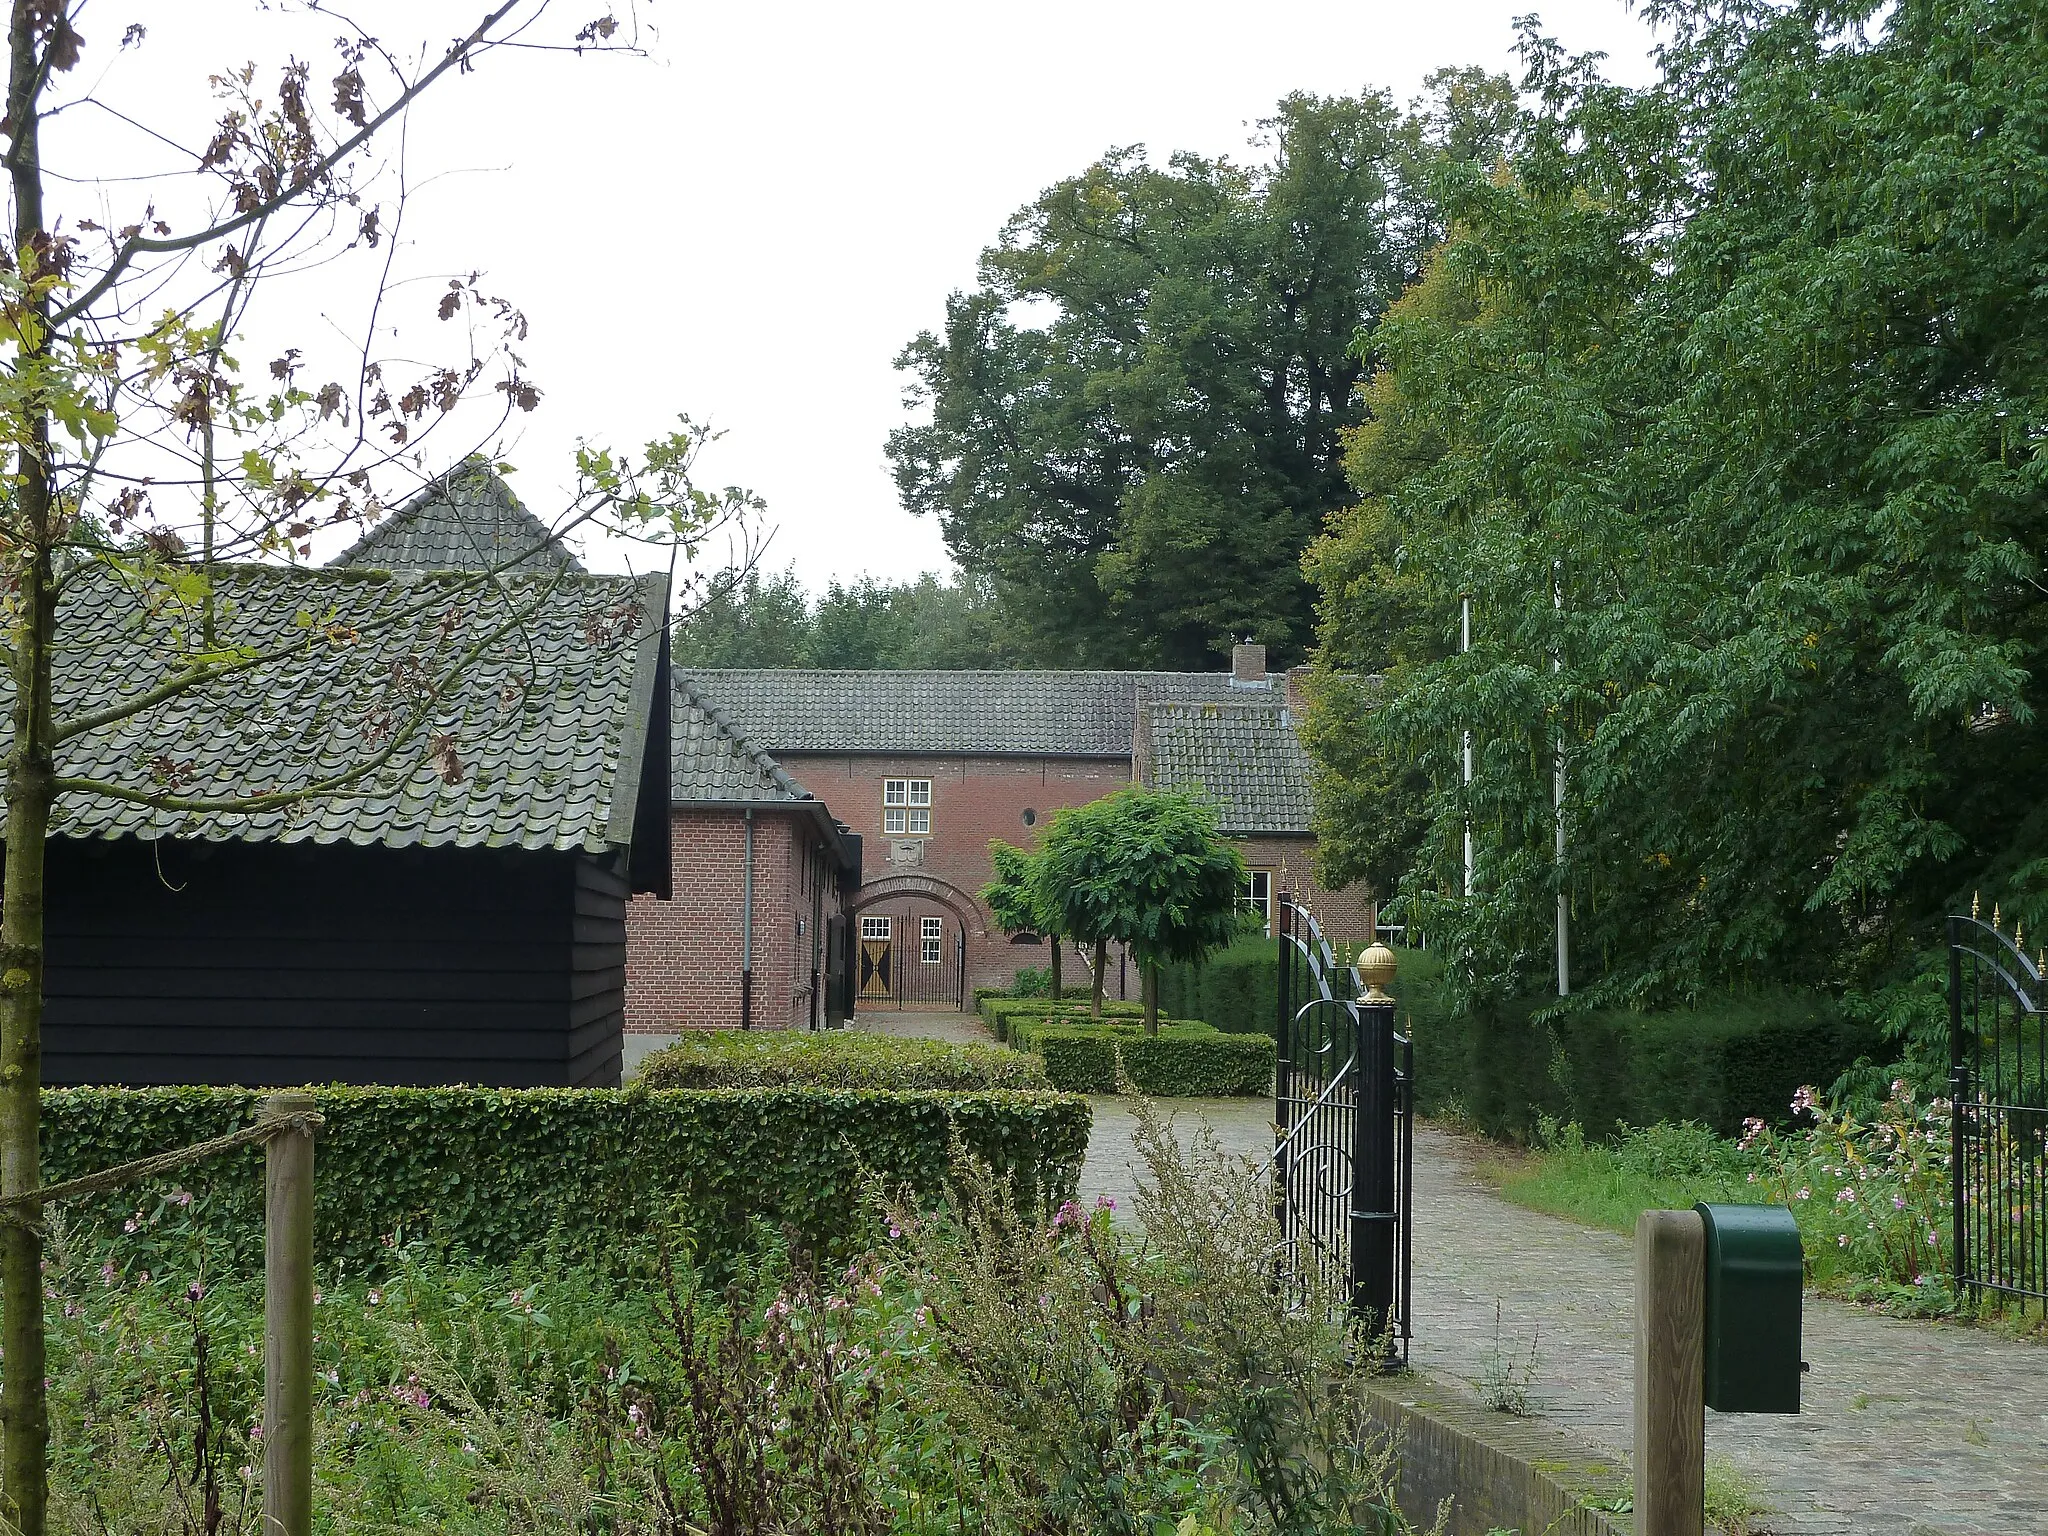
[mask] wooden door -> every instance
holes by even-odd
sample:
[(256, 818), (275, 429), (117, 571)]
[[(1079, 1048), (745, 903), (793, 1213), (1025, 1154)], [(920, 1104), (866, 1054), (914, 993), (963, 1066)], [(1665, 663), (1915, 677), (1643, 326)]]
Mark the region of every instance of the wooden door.
[(864, 999), (887, 999), (893, 995), (892, 978), (892, 958), (893, 938), (874, 939), (863, 937), (860, 944), (859, 983), (859, 996)]

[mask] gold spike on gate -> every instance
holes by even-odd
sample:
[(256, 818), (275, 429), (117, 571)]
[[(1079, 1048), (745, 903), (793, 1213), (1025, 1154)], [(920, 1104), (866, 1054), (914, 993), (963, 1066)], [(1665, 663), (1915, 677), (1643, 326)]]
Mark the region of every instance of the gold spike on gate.
[(1971, 918), (1974, 920), (1978, 919), (1980, 910), (1980, 896), (1978, 892), (1973, 892), (1971, 914)]

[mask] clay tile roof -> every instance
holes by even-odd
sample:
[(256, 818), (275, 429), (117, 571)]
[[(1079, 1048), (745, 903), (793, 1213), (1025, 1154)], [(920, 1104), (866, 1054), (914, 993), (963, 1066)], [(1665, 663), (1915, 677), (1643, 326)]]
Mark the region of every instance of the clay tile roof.
[(1276, 701), (1256, 703), (1152, 703), (1148, 705), (1149, 763), (1140, 767), (1145, 781), (1158, 787), (1190, 790), (1203, 794), (1219, 806), (1222, 831), (1233, 834), (1309, 834), (1312, 829), (1310, 762), (1285, 708)]
[(558, 570), (581, 575), (584, 568), (517, 499), (503, 479), (484, 461), (470, 458), (439, 477), (330, 562), (331, 566), (399, 570), (494, 570), (512, 565), (519, 570)]
[(687, 677), (677, 677), (674, 687), (671, 803), (789, 803), (813, 798), (778, 763), (758, 748)]
[[(174, 812), (78, 791), (60, 798), (52, 832), (73, 837), (509, 847), (593, 851), (629, 844), (665, 628), (665, 578), (517, 575), (487, 586), (457, 575), (230, 565), (215, 572), (219, 650), (279, 651), (278, 658), (67, 740), (57, 748), (57, 771), (137, 790), (219, 798), (303, 787), (364, 762), (413, 680), (447, 675), (471, 646), (483, 649), (388, 764), (346, 789), (293, 806), (259, 811)], [(148, 588), (109, 566), (76, 578), (62, 596), (54, 688), (58, 720), (143, 692), (174, 674), (196, 646), (197, 617), (161, 585)], [(461, 764), (460, 782), (449, 782), (434, 759), (434, 738), (446, 737)]]
[(1129, 758), (1132, 746), (1138, 691), (1155, 700), (1226, 700), (1271, 696), (1262, 689), (1233, 683), (1228, 673), (1159, 673), (1124, 671), (842, 671), (761, 669), (696, 671), (687, 679), (702, 696), (715, 701), (743, 734), (767, 753), (884, 752)]

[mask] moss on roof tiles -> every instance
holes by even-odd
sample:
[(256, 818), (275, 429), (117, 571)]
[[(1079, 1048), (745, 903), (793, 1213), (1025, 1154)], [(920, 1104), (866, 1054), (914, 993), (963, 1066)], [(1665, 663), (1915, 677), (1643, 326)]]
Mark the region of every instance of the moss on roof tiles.
[(507, 484), (486, 461), (470, 458), (436, 479), (331, 561), (332, 568), (361, 568), (368, 572), (419, 570), (490, 570), (508, 567), (528, 572), (557, 571), (581, 574), (585, 568), (552, 535), (545, 524), (523, 506)]
[[(244, 812), (173, 812), (77, 791), (60, 798), (51, 829), (61, 836), (543, 848), (601, 850), (615, 842), (623, 761), (637, 762), (647, 723), (636, 715), (634, 677), (655, 665), (663, 616), (660, 579), (519, 575), (487, 587), (452, 573), (366, 580), (349, 570), (230, 565), (215, 573), (221, 646), (280, 652), (276, 659), (67, 741), (57, 751), (58, 772), (151, 793), (172, 785), (189, 794), (222, 797), (302, 787), (375, 754), (384, 711), (404, 707), (408, 676), (441, 674), (479, 643), (484, 651), (394, 761), (338, 793), (283, 808)], [(159, 682), (183, 664), (198, 616), (103, 566), (79, 576), (63, 594), (54, 691), (60, 720)], [(559, 793), (530, 795), (508, 816), (504, 788), (533, 781), (541, 758), (560, 757)], [(449, 728), (464, 773), (449, 783), (431, 758), (431, 736)], [(524, 615), (507, 634), (489, 638), (517, 612)], [(609, 642), (591, 636), (623, 629)]]
[(1157, 787), (1185, 789), (1206, 795), (1217, 804), (1223, 831), (1239, 834), (1306, 835), (1312, 831), (1310, 764), (1287, 711), (1279, 703), (1161, 703), (1148, 706), (1150, 757), (1144, 777)]

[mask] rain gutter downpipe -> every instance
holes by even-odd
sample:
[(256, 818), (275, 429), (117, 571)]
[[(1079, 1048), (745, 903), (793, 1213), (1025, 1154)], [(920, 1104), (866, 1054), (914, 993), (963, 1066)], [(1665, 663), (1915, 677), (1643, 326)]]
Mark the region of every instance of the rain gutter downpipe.
[(751, 1029), (754, 973), (752, 939), (754, 892), (755, 836), (753, 808), (749, 807), (743, 813), (744, 828), (742, 934), (741, 1029)]

